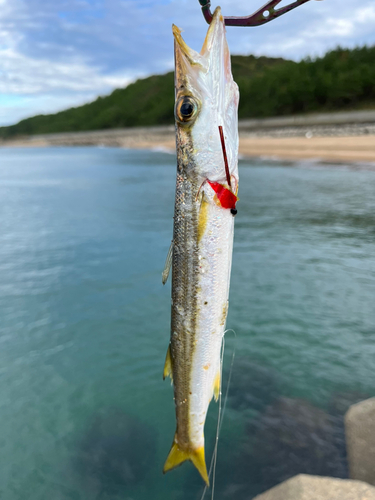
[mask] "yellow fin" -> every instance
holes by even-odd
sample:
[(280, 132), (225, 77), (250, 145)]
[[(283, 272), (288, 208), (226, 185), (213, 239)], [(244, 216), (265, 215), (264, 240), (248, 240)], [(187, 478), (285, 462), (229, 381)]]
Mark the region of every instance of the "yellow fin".
[(208, 215), (209, 203), (206, 199), (203, 191), (202, 193), (201, 204), (200, 206), (198, 224), (198, 243), (200, 242), (205, 232), (208, 220)]
[(190, 449), (188, 450), (181, 450), (175, 440), (173, 444), (164, 466), (163, 473), (165, 473), (171, 470), (180, 465), (184, 462), (188, 460), (192, 462), (199, 472), (205, 482), (209, 487), (209, 482), (205, 460), (204, 446), (201, 447), (195, 450)]
[(221, 382), (221, 376), (220, 371), (219, 371), (216, 376), (214, 382), (214, 387), (213, 391), (215, 402), (217, 402), (220, 394)]
[(166, 357), (164, 368), (163, 376), (163, 380), (165, 380), (165, 378), (169, 376), (170, 377), (172, 382), (173, 382), (172, 362), (171, 355), (170, 345), (169, 344), (167, 352)]
[(165, 285), (168, 279), (168, 278), (172, 264), (173, 256), (174, 242), (172, 239), (168, 252), (164, 268), (162, 275), (162, 281), (163, 285)]

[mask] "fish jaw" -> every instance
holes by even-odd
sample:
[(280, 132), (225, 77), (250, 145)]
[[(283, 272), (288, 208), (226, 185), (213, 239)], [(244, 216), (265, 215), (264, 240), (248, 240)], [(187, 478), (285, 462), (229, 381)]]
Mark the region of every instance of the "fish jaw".
[(199, 176), (203, 179), (225, 183), (225, 172), (222, 147), (218, 127), (223, 127), (230, 174), (238, 181), (238, 111), (239, 94), (238, 87), (232, 78), (230, 55), (226, 39), (224, 19), (218, 6), (215, 12), (207, 33), (201, 52), (199, 53), (188, 47), (182, 38), (180, 30), (174, 26), (173, 31), (175, 39), (175, 81), (176, 103), (184, 96), (188, 95), (196, 100), (198, 108), (195, 119), (186, 123), (181, 123), (176, 113), (176, 121), (177, 133), (183, 141), (186, 135), (191, 136), (194, 148), (195, 167)]

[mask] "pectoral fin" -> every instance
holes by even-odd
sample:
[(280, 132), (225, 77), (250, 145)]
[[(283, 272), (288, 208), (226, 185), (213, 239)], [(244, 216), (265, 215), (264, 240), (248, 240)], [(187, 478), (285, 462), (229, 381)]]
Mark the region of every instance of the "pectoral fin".
[(172, 240), (167, 256), (164, 268), (162, 275), (162, 281), (163, 285), (165, 285), (168, 279), (169, 274), (171, 268), (173, 255), (174, 241)]
[(166, 357), (164, 368), (163, 376), (163, 380), (165, 380), (165, 378), (169, 376), (171, 379), (171, 380), (173, 384), (173, 380), (172, 363), (170, 346), (169, 344), (167, 352)]
[(164, 466), (163, 473), (165, 473), (177, 467), (187, 460), (191, 461), (197, 469), (208, 487), (209, 485), (209, 480), (205, 461), (205, 457), (204, 446), (201, 447), (195, 450), (190, 449), (188, 450), (182, 450), (178, 445), (175, 438), (171, 449)]

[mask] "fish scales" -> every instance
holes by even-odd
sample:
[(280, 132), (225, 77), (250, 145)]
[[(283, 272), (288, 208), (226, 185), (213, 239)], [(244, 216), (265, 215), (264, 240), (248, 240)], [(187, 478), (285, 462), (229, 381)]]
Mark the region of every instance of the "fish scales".
[[(237, 158), (238, 148), (237, 114), (238, 100), (238, 89), (231, 76), (229, 51), (226, 44), (224, 22), (219, 7), (215, 13), (200, 55), (187, 47), (178, 28), (174, 27), (176, 74), (175, 80), (176, 92), (176, 126), (177, 172), (173, 239), (171, 336), (164, 374), (170, 374), (173, 380), (176, 416), (176, 431), (171, 450), (164, 467), (164, 473), (187, 460), (192, 461), (208, 485), (208, 478), (204, 452), (204, 426), (209, 404), (213, 396), (217, 399), (220, 391), (221, 365), (220, 353), (227, 315), (233, 239), (235, 205), (238, 182)], [(228, 156), (229, 172), (226, 176), (219, 126), (223, 126)]]
[(198, 229), (198, 208), (195, 199), (199, 184), (191, 166), (191, 161), (185, 151), (181, 146), (178, 161), (178, 170), (176, 182), (176, 190), (173, 239), (174, 243), (174, 248), (172, 264), (172, 297), (171, 320), (171, 358), (175, 361), (172, 368), (175, 391), (175, 400), (177, 416), (177, 433), (181, 445), (189, 446), (189, 426), (190, 394), (189, 379), (197, 336), (198, 293), (199, 273), (198, 268), (199, 264), (197, 239)]

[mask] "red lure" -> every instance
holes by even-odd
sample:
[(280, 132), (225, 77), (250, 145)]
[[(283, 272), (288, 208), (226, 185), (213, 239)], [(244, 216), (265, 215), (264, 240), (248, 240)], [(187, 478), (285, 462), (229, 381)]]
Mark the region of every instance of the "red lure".
[(207, 181), (215, 192), (218, 199), (220, 203), (221, 207), (228, 209), (235, 209), (237, 200), (237, 196), (230, 190), (221, 184), (217, 182), (213, 182), (209, 180)]

